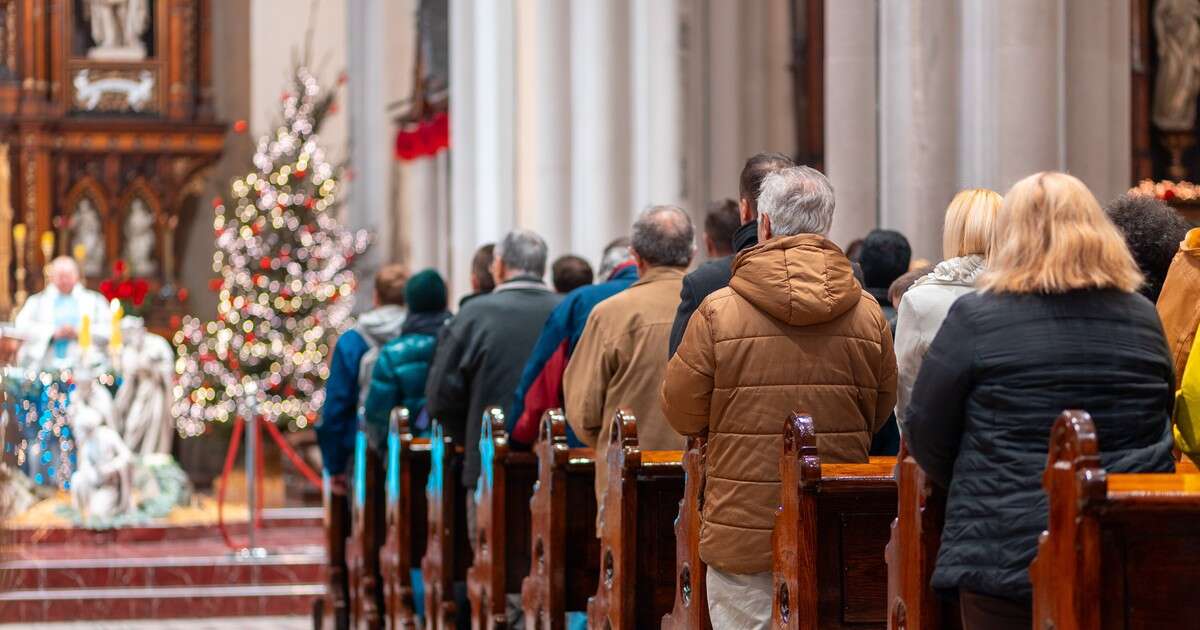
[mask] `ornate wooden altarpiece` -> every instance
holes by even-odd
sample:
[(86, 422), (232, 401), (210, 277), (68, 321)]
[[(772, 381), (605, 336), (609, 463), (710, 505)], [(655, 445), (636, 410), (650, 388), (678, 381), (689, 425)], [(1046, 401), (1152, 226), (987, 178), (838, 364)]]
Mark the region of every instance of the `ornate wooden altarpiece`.
[[(110, 273), (115, 259), (128, 260), (132, 275), (148, 279), (153, 298), (163, 302), (148, 310), (149, 325), (158, 330), (183, 305), (164, 297), (176, 284), (175, 252), (187, 239), (177, 227), (188, 226), (207, 173), (222, 151), (226, 126), (213, 118), (211, 85), (210, 0), (0, 0), (0, 266), (0, 318), (6, 317), (23, 290), (31, 292), (43, 287), (46, 255), (77, 255), (84, 250), (76, 244), (91, 245), (84, 258), (87, 283), (93, 288)], [(17, 224), (28, 225), (24, 242), (16, 242), (12, 227)], [(44, 251), (43, 235), (51, 231), (57, 236), (52, 251)], [(17, 271), (18, 258), (24, 260), (26, 271)]]

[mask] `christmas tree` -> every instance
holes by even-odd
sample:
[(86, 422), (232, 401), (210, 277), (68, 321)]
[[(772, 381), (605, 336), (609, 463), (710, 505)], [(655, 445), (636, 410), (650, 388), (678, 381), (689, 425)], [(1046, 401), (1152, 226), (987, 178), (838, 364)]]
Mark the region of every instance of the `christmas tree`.
[(334, 105), (334, 92), (324, 92), (316, 79), (302, 64), (298, 64), (291, 87), (283, 96), (283, 120), (274, 133), (260, 138), (253, 160), (254, 170), (232, 183), (232, 203), (214, 200), (215, 250), (212, 267), (218, 275), (209, 285), (220, 297), (216, 319), (205, 323), (194, 317), (185, 317), (175, 337), (178, 379), (174, 409), (178, 431), (183, 437), (202, 434), (212, 423), (257, 415), (295, 431), (312, 424), (324, 398), (323, 384), (328, 374), (326, 359), (338, 334), (349, 324), (353, 275), (349, 265), (367, 246), (366, 232), (353, 233), (342, 226), (336, 217), (340, 171), (326, 160), (316, 133)]

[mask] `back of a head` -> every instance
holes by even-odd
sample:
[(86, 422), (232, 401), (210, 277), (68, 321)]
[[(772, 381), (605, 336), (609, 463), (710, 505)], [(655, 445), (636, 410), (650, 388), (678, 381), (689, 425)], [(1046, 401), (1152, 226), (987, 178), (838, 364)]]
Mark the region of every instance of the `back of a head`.
[(530, 230), (517, 229), (509, 232), (496, 247), (495, 256), (503, 263), (510, 273), (516, 273), (534, 276), (541, 279), (544, 275), (548, 251), (547, 244), (538, 234)]
[(1148, 195), (1132, 194), (1127, 193), (1112, 200), (1105, 208), (1107, 215), (1121, 232), (1134, 259), (1146, 280), (1139, 291), (1152, 301), (1156, 302), (1171, 263), (1189, 228), (1188, 223), (1166, 203)]
[(491, 267), (494, 257), (495, 244), (489, 243), (479, 247), (473, 255), (471, 266), (471, 274), (477, 285), (479, 293), (489, 293), (494, 289), (495, 285), (494, 279), (491, 272)]
[(877, 229), (871, 231), (865, 238), (859, 262), (863, 273), (864, 282), (868, 288), (887, 288), (898, 278), (908, 271), (911, 258), (911, 247), (906, 238), (898, 231)]
[(947, 259), (970, 255), (989, 256), (993, 247), (995, 219), (1003, 203), (1003, 198), (996, 192), (988, 189), (976, 188), (958, 192), (948, 206), (944, 220), (943, 243), (943, 257)]
[(787, 236), (805, 234), (827, 235), (830, 229), (835, 205), (835, 196), (832, 186), (824, 174), (807, 166), (794, 166), (771, 174), (764, 180), (758, 206), (760, 214), (769, 217), (772, 236)]
[(575, 255), (564, 255), (555, 260), (552, 266), (552, 281), (556, 292), (562, 294), (568, 293), (574, 289), (592, 284), (594, 278), (592, 269), (587, 260)]
[(741, 199), (746, 201), (753, 216), (757, 217), (760, 197), (763, 183), (767, 176), (778, 171), (796, 166), (794, 160), (785, 154), (779, 153), (759, 153), (747, 159), (741, 172), (739, 182), (739, 195)]
[(996, 222), (996, 247), (989, 261), (989, 270), (977, 284), (982, 290), (1000, 293), (1062, 293), (1078, 289), (1109, 288), (1130, 292), (1135, 291), (1142, 282), (1142, 277), (1119, 231), (1105, 214), (1088, 188), (1077, 178), (1061, 172), (1045, 171), (1027, 177), (1016, 183), (1004, 196), (1004, 203)]
[(735, 232), (741, 226), (737, 202), (731, 199), (726, 199), (710, 204), (705, 218), (704, 227), (705, 234), (714, 247), (717, 256), (726, 256), (733, 253), (733, 240)]
[(616, 268), (621, 265), (633, 261), (629, 249), (631, 240), (627, 237), (618, 237), (609, 243), (604, 249), (602, 255), (601, 264), (598, 272), (598, 276), (602, 281), (607, 280)]
[(405, 293), (409, 311), (413, 313), (434, 313), (446, 310), (447, 306), (447, 292), (444, 280), (435, 269), (425, 269), (412, 276), (406, 284)]
[(405, 290), (409, 276), (407, 268), (400, 264), (388, 264), (380, 268), (375, 277), (374, 282), (376, 295), (380, 305), (391, 305), (404, 306), (406, 302)]
[(900, 276), (892, 282), (888, 289), (888, 294), (889, 300), (894, 308), (899, 308), (900, 302), (907, 291), (921, 278), (929, 274), (934, 270), (934, 266), (930, 265), (923, 265), (917, 268), (911, 269)]
[(642, 212), (633, 225), (631, 247), (648, 266), (661, 266), (684, 267), (689, 265), (695, 252), (695, 237), (693, 224), (686, 212), (675, 206), (664, 205), (652, 207)]

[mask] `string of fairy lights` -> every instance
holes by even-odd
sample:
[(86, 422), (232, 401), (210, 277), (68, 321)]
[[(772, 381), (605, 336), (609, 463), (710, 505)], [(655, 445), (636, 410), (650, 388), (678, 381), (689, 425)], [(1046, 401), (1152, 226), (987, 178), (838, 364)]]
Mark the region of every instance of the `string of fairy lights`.
[(350, 322), (354, 278), (350, 265), (368, 246), (368, 233), (346, 230), (334, 215), (338, 205), (339, 171), (326, 160), (316, 134), (333, 104), (334, 93), (324, 92), (316, 78), (303, 66), (296, 70), (293, 88), (283, 95), (283, 121), (274, 133), (260, 139), (252, 162), (257, 170), (232, 183), (233, 203), (214, 200), (214, 231), (216, 246), (211, 269), (219, 276), (210, 283), (219, 300), (216, 319), (207, 322), (185, 316), (174, 339), (177, 350), (174, 415), (180, 436), (201, 435), (211, 423), (222, 423), (254, 413), (293, 431), (311, 425), (324, 399), (323, 384), (328, 375), (327, 358), (335, 338)]

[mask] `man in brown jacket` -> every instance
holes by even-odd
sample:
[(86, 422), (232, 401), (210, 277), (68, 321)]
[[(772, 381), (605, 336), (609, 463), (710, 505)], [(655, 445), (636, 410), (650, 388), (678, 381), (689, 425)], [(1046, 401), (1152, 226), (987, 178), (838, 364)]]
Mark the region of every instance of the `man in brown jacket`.
[(856, 282), (849, 259), (826, 237), (832, 220), (834, 193), (825, 175), (802, 165), (768, 175), (759, 198), (759, 245), (738, 254), (729, 286), (707, 296), (689, 322), (680, 347), (668, 365), (661, 399), (668, 422), (684, 435), (708, 434), (700, 555), (709, 566), (707, 578), (710, 614), (715, 628), (767, 628), (771, 609), (771, 537), (779, 495), (779, 463), (785, 419), (794, 411), (813, 416), (822, 462), (866, 462), (873, 433), (886, 421), (895, 403), (897, 371), (889, 327), (876, 301)]
[(639, 279), (626, 290), (599, 303), (590, 314), (579, 342), (566, 369), (563, 385), (567, 419), (578, 438), (596, 450), (597, 462), (595, 480), (599, 510), (597, 521), (601, 522), (606, 477), (605, 454), (610, 437), (611, 423), (618, 408), (629, 410), (637, 417), (639, 444), (646, 450), (683, 449), (684, 439), (665, 422), (659, 400), (659, 388), (666, 365), (663, 360), (678, 303), (683, 276), (695, 252), (694, 229), (689, 216), (681, 209), (671, 206), (657, 206), (644, 211), (633, 226), (630, 250), (637, 266)]

